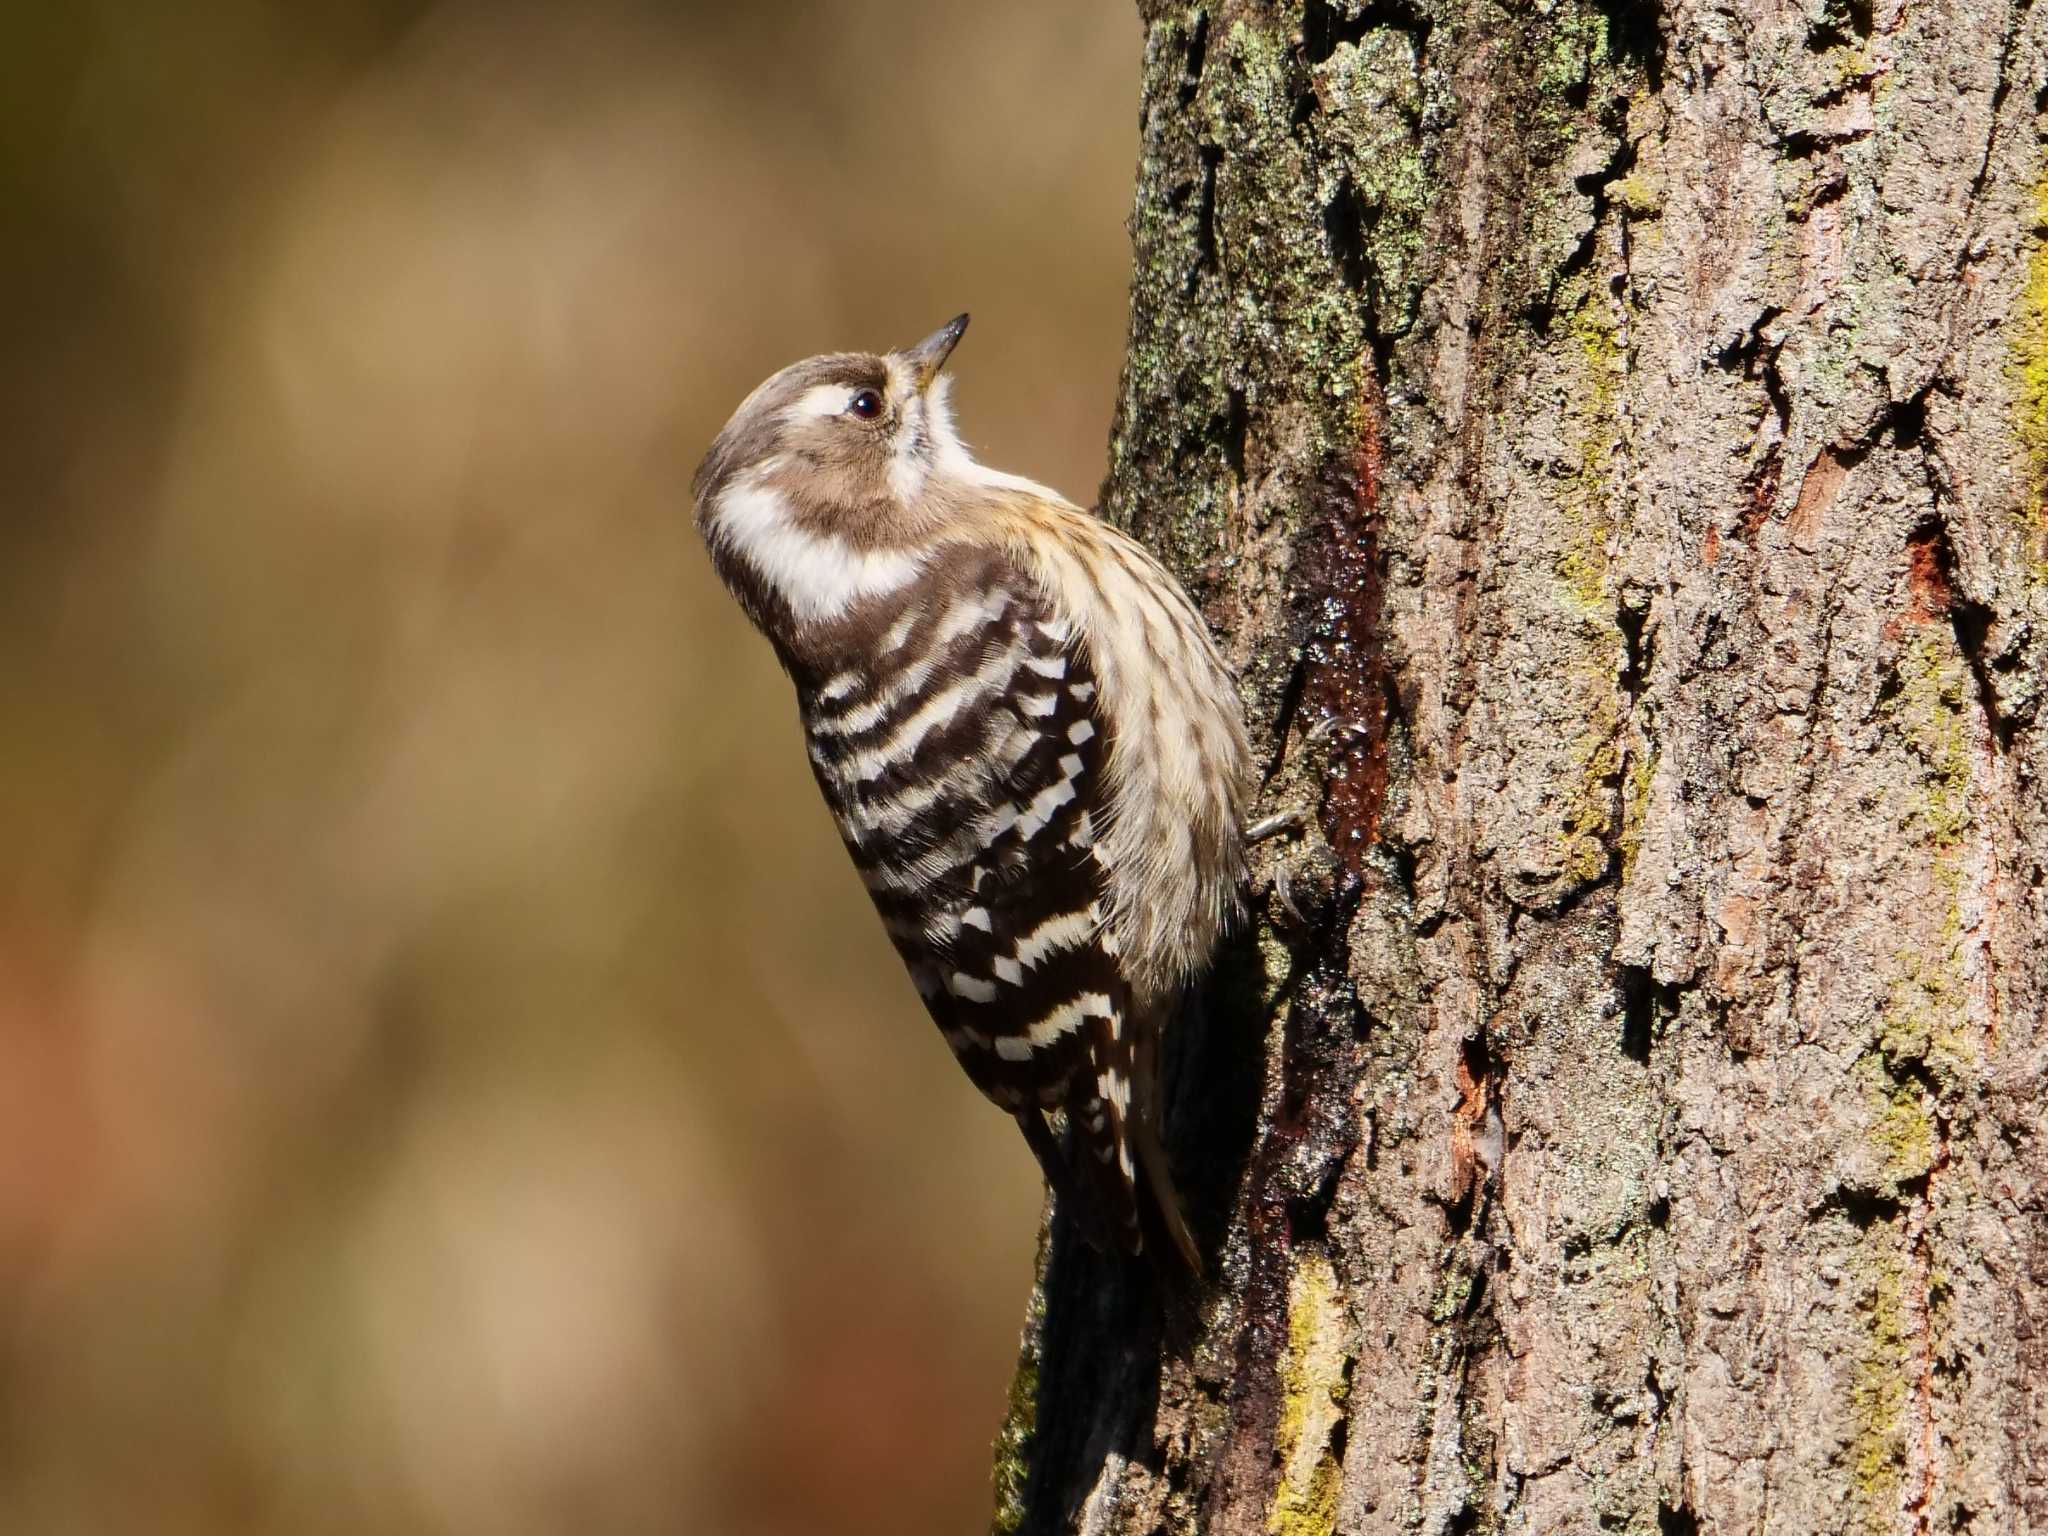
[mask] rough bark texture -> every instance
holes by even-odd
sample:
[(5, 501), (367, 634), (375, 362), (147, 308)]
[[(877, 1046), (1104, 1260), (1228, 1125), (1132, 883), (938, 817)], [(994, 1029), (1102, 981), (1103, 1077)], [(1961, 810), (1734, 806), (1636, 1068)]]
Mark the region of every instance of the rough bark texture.
[(2021, 0), (1736, 0), (1732, 3), (1224, 0), (1196, 8), (1148, 3), (1131, 337), (1104, 509), (1169, 556), (1228, 639), (1272, 773), (1262, 809), (1309, 808), (1311, 833), (1267, 851), (1259, 917), (1175, 1035), (1169, 1132), (1214, 1269), (1201, 1299), (1176, 1303), (1053, 1230), (998, 1457), (998, 1530), (1009, 1532), (2048, 1532), (2047, 800), (2040, 695), (2048, 649), (2048, 183), (2043, 180), (2044, 15)]

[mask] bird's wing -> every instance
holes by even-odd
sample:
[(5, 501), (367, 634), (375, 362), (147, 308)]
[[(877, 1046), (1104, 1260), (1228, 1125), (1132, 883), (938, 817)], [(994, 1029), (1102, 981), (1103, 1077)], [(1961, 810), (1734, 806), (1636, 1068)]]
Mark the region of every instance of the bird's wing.
[(896, 666), (913, 669), (916, 687), (898, 687), (886, 710), (850, 705), (843, 713), (867, 727), (860, 734), (813, 729), (813, 759), (850, 851), (931, 1013), (972, 1079), (994, 1101), (1022, 1117), (1065, 1108), (1077, 1152), (1072, 1180), (1089, 1191), (1111, 1228), (1135, 1221), (1133, 1150), (1128, 1132), (1133, 1077), (1131, 991), (1108, 924), (1100, 839), (1110, 815), (1104, 773), (1110, 745), (1088, 649), (1031, 576), (1003, 557), (983, 551), (972, 569), (936, 586), (903, 624)]

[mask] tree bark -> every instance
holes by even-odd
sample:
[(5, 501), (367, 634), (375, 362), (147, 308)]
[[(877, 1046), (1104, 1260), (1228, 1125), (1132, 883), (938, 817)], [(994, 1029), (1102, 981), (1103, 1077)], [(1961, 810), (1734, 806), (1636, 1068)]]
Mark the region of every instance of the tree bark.
[(1177, 1298), (1051, 1229), (996, 1468), (1000, 1532), (2048, 1532), (2047, 796), (2039, 702), (2048, 650), (2048, 182), (2043, 179), (2044, 14), (2025, 0), (1728, 0), (1657, 7), (1623, 0), (1221, 0), (1199, 8), (1142, 3), (1146, 37), (1131, 333), (1103, 511), (1168, 557), (1227, 641), (1270, 774), (1260, 809), (1306, 808), (1309, 834), (1262, 850), (1258, 911), (1169, 1046), (1168, 1137), (1213, 1268), (1199, 1296)]

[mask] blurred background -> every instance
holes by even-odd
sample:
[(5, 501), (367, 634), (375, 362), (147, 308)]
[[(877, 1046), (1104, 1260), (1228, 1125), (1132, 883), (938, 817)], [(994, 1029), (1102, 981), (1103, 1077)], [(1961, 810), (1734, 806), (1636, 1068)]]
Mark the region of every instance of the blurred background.
[(688, 477), (715, 429), (761, 376), (807, 352), (907, 343), (965, 307), (976, 321), (955, 362), (962, 429), (988, 460), (1093, 500), (1124, 336), (1140, 28), (1125, 4), (525, 4), (396, 0), (79, 0), (8, 8), (0, 49), (0, 844), (0, 1530), (7, 1532), (969, 1532), (988, 1518), (987, 1468), (1027, 1291), (1039, 1191), (1022, 1139), (961, 1078), (888, 949), (810, 784), (785, 682), (717, 585), (689, 525)]

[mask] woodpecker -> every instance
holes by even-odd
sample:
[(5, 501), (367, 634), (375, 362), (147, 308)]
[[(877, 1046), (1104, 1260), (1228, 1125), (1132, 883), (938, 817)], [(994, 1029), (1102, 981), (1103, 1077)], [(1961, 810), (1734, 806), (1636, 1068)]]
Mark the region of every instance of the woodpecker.
[(855, 865), (927, 1009), (976, 1087), (1018, 1121), (1057, 1198), (1096, 1247), (1135, 1254), (1162, 1238), (1199, 1272), (1159, 1136), (1156, 1073), (1159, 1035), (1186, 986), (1205, 968), (1241, 901), (1249, 753), (1236, 687), (1201, 616), (1174, 578), (1140, 545), (1043, 486), (977, 463), (955, 430), (943, 368), (969, 322), (965, 313), (907, 350), (819, 355), (780, 370), (748, 395), (714, 441), (693, 482), (698, 527), (720, 576), (791, 676), (815, 777)]

